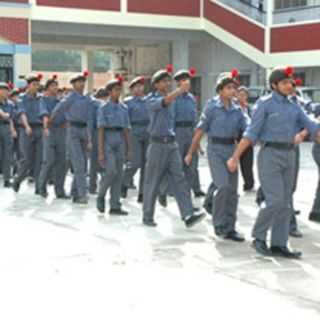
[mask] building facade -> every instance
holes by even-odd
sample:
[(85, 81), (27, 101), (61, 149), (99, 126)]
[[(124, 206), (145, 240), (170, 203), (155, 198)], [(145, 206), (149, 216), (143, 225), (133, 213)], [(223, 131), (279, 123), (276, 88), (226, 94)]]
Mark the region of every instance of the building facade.
[[(157, 69), (171, 62), (176, 69), (192, 66), (199, 71), (194, 85), (202, 101), (210, 97), (217, 75), (222, 71), (236, 67), (240, 70), (242, 79), (245, 84), (253, 86), (265, 85), (266, 76), (272, 67), (283, 64), (290, 64), (296, 67), (300, 75), (308, 86), (320, 86), (320, 18), (320, 0), (285, 1), (231, 0), (147, 0), (17, 0), (0, 0), (0, 79), (14, 81), (17, 85), (21, 82), (20, 78), (32, 69), (32, 51), (51, 50), (76, 50), (81, 52), (81, 68), (94, 69), (94, 55), (95, 51), (105, 51), (111, 54), (111, 68), (117, 72), (121, 72), (130, 78), (138, 74), (144, 74), (147, 78)], [(96, 86), (97, 76), (91, 75), (89, 82), (89, 88)]]

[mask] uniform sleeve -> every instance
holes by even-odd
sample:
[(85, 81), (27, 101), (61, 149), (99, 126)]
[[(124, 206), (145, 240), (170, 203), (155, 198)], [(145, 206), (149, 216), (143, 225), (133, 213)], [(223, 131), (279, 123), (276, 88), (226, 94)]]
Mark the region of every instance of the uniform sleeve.
[(242, 135), (245, 131), (248, 125), (249, 125), (249, 120), (250, 122), (249, 116), (247, 116), (240, 111), (240, 117), (239, 126), (240, 134)]
[(164, 106), (164, 97), (153, 97), (147, 100), (147, 102), (148, 108), (153, 111), (157, 111), (161, 110)]
[(124, 121), (125, 119), (124, 128), (126, 129), (130, 129), (131, 127), (130, 123), (129, 114), (128, 108), (125, 108), (125, 117)]
[(104, 113), (104, 107), (100, 107), (98, 110), (97, 115), (97, 127), (100, 128), (104, 128), (108, 125), (107, 124), (105, 120)]
[(199, 123), (198, 123), (197, 127), (205, 132), (208, 132), (210, 128), (210, 124), (212, 120), (213, 116), (213, 111), (211, 107), (210, 108), (210, 103), (208, 102), (203, 111), (200, 117)]
[(253, 116), (250, 124), (245, 131), (243, 137), (248, 139), (254, 143), (257, 141), (260, 135), (265, 123), (266, 119), (266, 108), (264, 103), (259, 104), (261, 103), (258, 102), (254, 109)]
[(297, 123), (298, 128), (306, 128), (311, 135), (312, 139), (315, 139), (315, 136), (319, 130), (320, 129), (319, 124), (318, 124), (314, 121), (311, 120), (301, 108), (299, 108), (298, 125)]
[(24, 106), (23, 100), (21, 100), (18, 102), (17, 109), (17, 116), (19, 117), (22, 115), (20, 114), (26, 113), (25, 104)]
[(67, 111), (70, 107), (72, 103), (73, 99), (73, 95), (71, 94), (69, 94), (69, 95), (61, 100), (55, 107), (51, 115), (52, 118), (54, 118), (59, 114), (61, 114)]
[(45, 103), (45, 99), (42, 98), (40, 101), (40, 106), (39, 115), (41, 118), (45, 116), (48, 116), (49, 114), (46, 102)]

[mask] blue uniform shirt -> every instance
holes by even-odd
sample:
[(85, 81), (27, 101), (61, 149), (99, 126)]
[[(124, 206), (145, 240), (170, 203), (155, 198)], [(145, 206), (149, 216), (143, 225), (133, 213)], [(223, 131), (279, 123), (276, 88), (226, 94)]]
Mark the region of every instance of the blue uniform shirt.
[(251, 123), (243, 135), (254, 143), (258, 140), (264, 142), (274, 142), (293, 143), (296, 133), (299, 132), (301, 128), (306, 128), (313, 137), (318, 129), (318, 125), (309, 118), (302, 109), (302, 108), (285, 97), (274, 91), (272, 94), (262, 98), (258, 101)]
[[(9, 114), (10, 115), (10, 119), (13, 119), (14, 113), (14, 105), (11, 101), (7, 100), (3, 102), (0, 102), (0, 110), (4, 112)], [(10, 120), (5, 120), (2, 118), (0, 118), (0, 123), (7, 122)]]
[[(105, 104), (100, 107), (98, 111), (98, 119), (97, 124), (98, 128), (103, 128), (108, 129), (116, 128), (129, 129), (130, 127), (128, 109), (126, 105), (120, 102), (119, 103), (115, 103), (110, 100), (108, 100)], [(124, 142), (123, 135), (123, 131), (115, 131), (109, 130), (111, 131), (105, 130), (105, 144), (117, 145)]]
[(150, 123), (148, 129), (148, 131), (151, 137), (162, 137), (175, 136), (175, 132), (174, 129), (175, 125), (174, 120), (174, 111), (173, 104), (166, 106), (164, 104), (164, 97), (158, 92), (154, 92), (149, 94), (146, 100), (146, 103), (149, 115)]
[[(40, 101), (40, 116), (42, 117), (46, 116), (50, 117), (55, 107), (59, 102), (59, 99), (56, 97), (47, 96), (43, 96)], [(66, 118), (64, 113), (61, 113), (57, 115), (53, 122), (53, 126), (59, 126), (65, 122), (66, 122)]]
[(73, 91), (70, 93), (57, 104), (52, 113), (52, 117), (55, 118), (59, 114), (64, 113), (67, 121), (80, 123), (90, 125), (91, 111), (92, 101), (91, 97), (81, 94), (75, 91)]
[(182, 122), (192, 122), (195, 126), (197, 119), (197, 104), (194, 96), (190, 93), (186, 93), (177, 97), (175, 100), (173, 104), (174, 110), (175, 123)]
[(101, 106), (102, 108), (103, 103), (101, 100), (97, 99), (92, 99), (90, 111), (90, 116), (89, 127), (92, 133), (93, 132), (97, 130), (97, 128), (98, 112), (100, 108)]
[(42, 123), (42, 119), (40, 115), (40, 100), (41, 96), (40, 95), (32, 96), (27, 93), (21, 95), (21, 99), (18, 103), (18, 115), (20, 119), (21, 114), (25, 114), (27, 118), (30, 125), (36, 124), (40, 124)]
[(232, 101), (228, 109), (225, 108), (224, 105), (219, 96), (209, 100), (201, 116), (197, 127), (201, 129), (207, 133), (208, 137), (231, 138), (237, 139), (243, 133), (247, 126), (246, 119), (240, 107)]
[(130, 96), (123, 101), (127, 105), (128, 109), (130, 123), (132, 128), (131, 129), (132, 133), (137, 136), (142, 137), (146, 135), (147, 133), (147, 128), (149, 124), (149, 114), (147, 108), (146, 102), (146, 98), (144, 97), (134, 96)]

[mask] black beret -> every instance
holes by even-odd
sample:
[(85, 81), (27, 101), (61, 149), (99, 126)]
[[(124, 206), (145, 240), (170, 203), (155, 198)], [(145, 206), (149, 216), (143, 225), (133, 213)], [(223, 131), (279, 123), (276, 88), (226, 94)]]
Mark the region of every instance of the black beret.
[(287, 67), (277, 67), (273, 69), (269, 77), (269, 82), (270, 86), (275, 83), (275, 84), (283, 80), (288, 79), (293, 79), (294, 72), (294, 68), (289, 66)]
[(165, 78), (170, 78), (171, 80), (173, 70), (173, 66), (171, 65), (169, 65), (164, 69), (159, 70), (153, 74), (151, 81), (151, 85), (153, 85), (157, 83)]
[(227, 85), (231, 83), (236, 84), (234, 85), (239, 85), (239, 82), (237, 78), (238, 78), (239, 74), (238, 70), (234, 69), (230, 72), (224, 72), (219, 75), (217, 79), (216, 86), (216, 90), (217, 92), (222, 89)]
[(100, 98), (107, 97), (108, 95), (108, 90), (107, 92), (106, 88), (99, 88), (96, 93), (95, 96), (95, 98), (99, 99)]
[(76, 82), (77, 81), (86, 81), (87, 77), (89, 76), (89, 72), (88, 71), (84, 71), (84, 72), (73, 75), (70, 79), (70, 83), (72, 84)]
[(196, 74), (196, 69), (194, 68), (190, 68), (190, 70), (184, 69), (182, 69), (178, 71), (174, 74), (173, 78), (175, 81), (179, 81), (185, 79), (189, 79), (193, 78)]
[(29, 74), (25, 79), (27, 82), (29, 84), (35, 81), (36, 81), (40, 82), (43, 77), (43, 75), (41, 74)]
[(123, 82), (124, 80), (122, 76), (117, 76), (117, 77), (108, 81), (105, 88), (107, 91), (111, 91), (114, 87), (118, 85), (121, 86), (123, 85)]
[(143, 76), (137, 76), (139, 77), (135, 77), (129, 84), (129, 87), (130, 89), (136, 85), (139, 84), (144, 84), (145, 80)]

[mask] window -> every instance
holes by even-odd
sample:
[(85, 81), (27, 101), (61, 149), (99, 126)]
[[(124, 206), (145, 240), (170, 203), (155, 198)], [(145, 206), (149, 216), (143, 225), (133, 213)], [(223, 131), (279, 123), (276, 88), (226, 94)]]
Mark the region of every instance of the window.
[(289, 9), (291, 8), (307, 6), (308, 4), (308, 0), (275, 0), (274, 6), (275, 10), (285, 9)]

